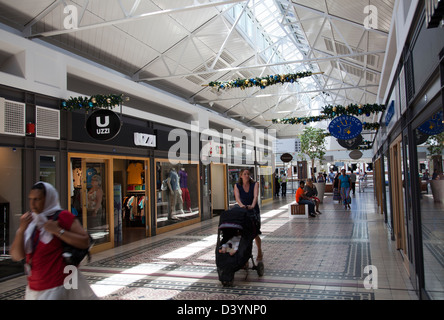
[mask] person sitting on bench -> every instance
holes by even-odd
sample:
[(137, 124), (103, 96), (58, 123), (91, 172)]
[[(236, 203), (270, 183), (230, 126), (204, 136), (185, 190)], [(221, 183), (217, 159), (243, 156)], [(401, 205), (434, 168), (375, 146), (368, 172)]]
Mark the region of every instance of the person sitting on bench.
[(315, 210), (315, 205), (306, 195), (304, 189), (305, 184), (304, 181), (300, 181), (300, 187), (297, 189), (296, 194), (296, 202), (301, 205), (303, 205), (307, 204), (309, 209), (309, 213), (310, 217), (316, 217)]

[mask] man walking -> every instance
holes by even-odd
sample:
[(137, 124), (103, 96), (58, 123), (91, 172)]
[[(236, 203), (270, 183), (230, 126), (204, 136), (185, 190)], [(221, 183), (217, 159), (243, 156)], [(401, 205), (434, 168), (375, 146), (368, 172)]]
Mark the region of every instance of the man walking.
[(282, 173), (281, 178), (281, 188), (283, 198), (285, 195), (286, 197), (287, 189), (287, 177), (285, 173)]
[(355, 173), (354, 173), (352, 169), (350, 176), (349, 174), (349, 176), (351, 185), (351, 189), (353, 193), (354, 195), (355, 193), (355, 189), (357, 177)]

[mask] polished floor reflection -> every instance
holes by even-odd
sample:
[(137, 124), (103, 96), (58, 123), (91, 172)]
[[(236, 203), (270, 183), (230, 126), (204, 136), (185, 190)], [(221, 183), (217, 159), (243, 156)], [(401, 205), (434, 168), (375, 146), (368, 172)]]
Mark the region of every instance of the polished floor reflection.
[[(417, 299), (399, 254), (389, 236), (383, 220), (376, 207), (373, 193), (366, 192), (354, 194), (350, 210), (332, 200), (332, 195), (328, 193), (320, 207), (322, 214), (314, 218), (289, 218), (287, 204), (293, 201), (293, 195), (278, 199), (262, 208), (262, 241), (264, 253), (265, 274), (261, 277), (255, 272), (241, 270), (236, 273), (234, 287), (224, 288), (218, 279), (215, 263), (215, 249), (218, 219), (207, 221), (178, 230), (125, 245), (94, 255), (91, 263), (83, 265), (81, 269), (97, 294), (103, 299), (115, 300), (172, 299), (200, 300), (209, 299), (242, 300), (257, 299), (266, 300), (270, 299), (323, 300), (413, 300)], [(21, 277), (1, 284), (0, 299), (22, 299), (26, 280)], [(372, 269), (373, 280), (369, 275)]]

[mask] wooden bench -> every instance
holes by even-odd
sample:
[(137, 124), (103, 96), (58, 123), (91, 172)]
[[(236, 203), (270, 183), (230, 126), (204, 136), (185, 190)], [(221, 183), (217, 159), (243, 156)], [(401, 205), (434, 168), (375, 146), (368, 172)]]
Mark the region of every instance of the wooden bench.
[(307, 217), (308, 219), (308, 205), (302, 204), (298, 204), (295, 202), (288, 204), (288, 210), (290, 219), (291, 218), (302, 218)]
[(333, 184), (325, 184), (325, 191), (323, 192), (328, 193), (333, 193)]

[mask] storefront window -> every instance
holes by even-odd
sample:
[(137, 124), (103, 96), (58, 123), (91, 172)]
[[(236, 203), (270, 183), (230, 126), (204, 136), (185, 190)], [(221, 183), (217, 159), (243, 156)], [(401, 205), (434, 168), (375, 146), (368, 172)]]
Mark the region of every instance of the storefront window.
[(110, 241), (110, 233), (109, 214), (107, 211), (108, 188), (106, 187), (109, 182), (107, 180), (106, 162), (99, 159), (71, 158), (72, 181), (71, 190), (71, 211), (79, 219), (83, 226), (95, 241), (95, 246)]
[(240, 173), (242, 169), (249, 169), (250, 171), (250, 175), (253, 179), (254, 177), (254, 167), (242, 166), (229, 166), (228, 169), (228, 185), (229, 203), (230, 207), (236, 204), (236, 202), (234, 194), (234, 185), (239, 181)]
[(41, 181), (49, 183), (55, 187), (57, 187), (56, 182), (56, 157), (52, 155), (40, 155), (40, 171), (39, 169), (40, 181)]
[[(259, 171), (260, 187), (260, 193), (262, 202), (265, 200), (272, 200), (273, 198), (273, 194), (272, 173), (272, 167), (262, 166), (261, 166)], [(288, 182), (287, 185), (288, 187)]]
[[(21, 214), (30, 208), (28, 205), (22, 209), (22, 150), (14, 148), (0, 147), (0, 172), (1, 176), (0, 193), (0, 253), (4, 255), (9, 254), (9, 247), (13, 240), (16, 232), (19, 226)], [(5, 274), (8, 275), (9, 271), (5, 269)], [(0, 262), (0, 268), (3, 267)], [(21, 265), (21, 271), (24, 269)], [(13, 273), (17, 270), (11, 270)]]
[(422, 229), (422, 236), (423, 248), (425, 289), (432, 299), (442, 299), (444, 292), (444, 256), (442, 255), (444, 244), (444, 224), (442, 223), (444, 210), (444, 177), (443, 173), (444, 135), (443, 112), (439, 111), (415, 130), (417, 155), (418, 155), (418, 171), (419, 175), (418, 180), (420, 193), (419, 197)]
[(194, 219), (199, 217), (199, 177), (197, 164), (182, 164), (174, 165), (167, 161), (156, 161), (156, 215), (158, 228), (167, 226)]
[(384, 158), (383, 162), (384, 170), (383, 176), (384, 178), (384, 182), (385, 206), (386, 217), (387, 221), (386, 222), (391, 231), (392, 229), (391, 207), (391, 203), (390, 188), (391, 188), (389, 178), (389, 152), (388, 152), (386, 153), (385, 153), (383, 158)]

